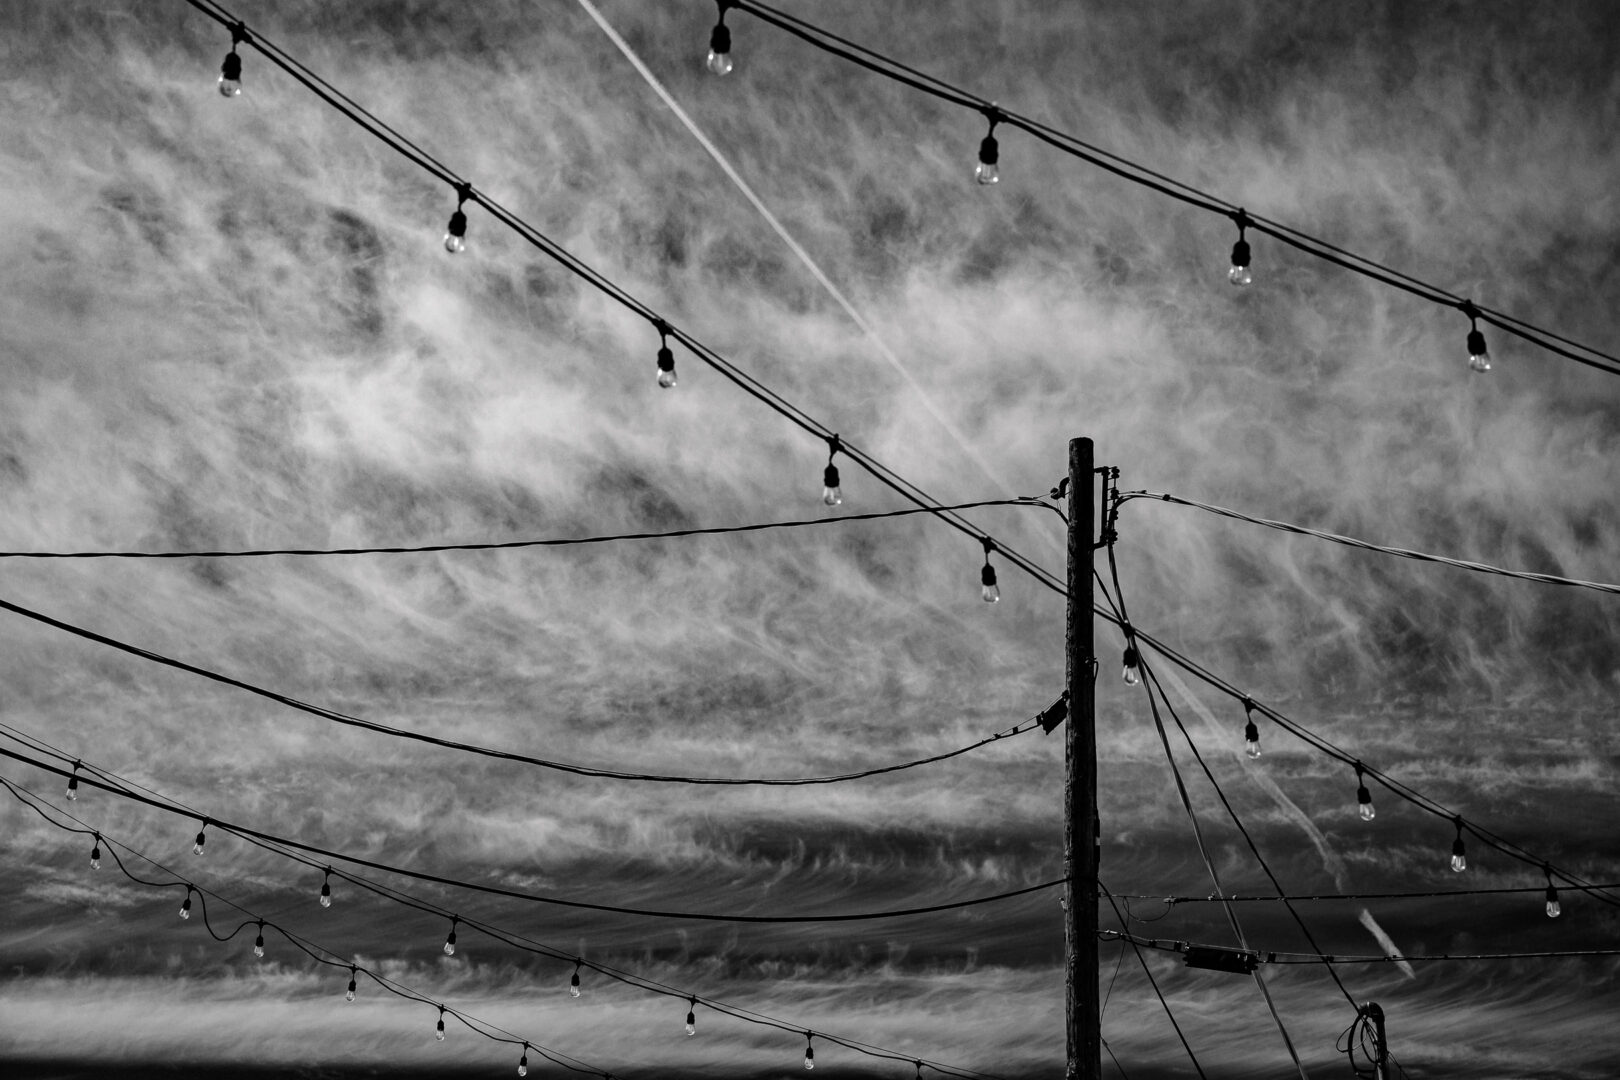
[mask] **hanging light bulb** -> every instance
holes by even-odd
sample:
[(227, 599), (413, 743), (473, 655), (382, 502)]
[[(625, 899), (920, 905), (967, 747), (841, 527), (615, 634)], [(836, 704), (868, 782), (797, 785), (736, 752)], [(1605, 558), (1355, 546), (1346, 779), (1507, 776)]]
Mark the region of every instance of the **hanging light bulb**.
[(804, 1059), (804, 1069), (809, 1070), (814, 1070), (814, 1051), (811, 1042), (812, 1036), (810, 1032), (806, 1032), (807, 1044)]
[(450, 930), (442, 948), (445, 955), (451, 956), (455, 955), (457, 938), (456, 931), (456, 927), (459, 921), (459, 917), (452, 917), (452, 921)]
[(517, 1068), (517, 1075), (521, 1077), (526, 1077), (528, 1070), (528, 1059), (527, 1052), (529, 1048), (529, 1044), (525, 1042), (523, 1045), (523, 1050)]
[(323, 881), (320, 891), (318, 901), (323, 908), (329, 908), (332, 902), (330, 884), (331, 868), (326, 868), (324, 874)]
[(208, 823), (207, 819), (204, 819), (203, 825), (196, 837), (193, 849), (193, 854), (199, 856), (203, 855), (206, 841), (206, 828)]
[(730, 54), (731, 44), (730, 31), (724, 21), (727, 10), (732, 6), (729, 0), (717, 0), (718, 20), (711, 33), (709, 48), (705, 63), (709, 71), (718, 76), (725, 76), (733, 70), (734, 64)]
[(990, 553), (995, 550), (995, 542), (986, 536), (982, 540), (985, 556), (985, 561), (981, 571), (981, 597), (984, 602), (995, 603), (999, 601), (1000, 597), (996, 572), (990, 561)]
[(242, 23), (238, 23), (231, 26), (232, 42), (230, 51), (224, 59), (221, 66), (221, 72), (217, 85), (218, 92), (224, 97), (229, 98), (239, 96), (242, 90), (241, 81), (241, 59), (236, 50), (238, 44), (252, 40)]
[(1252, 223), (1242, 208), (1231, 215), (1239, 230), (1239, 237), (1232, 248), (1231, 261), (1228, 277), (1230, 283), (1235, 286), (1247, 286), (1252, 283), (1251, 260), (1251, 249), (1246, 239), (1245, 230)]
[(90, 861), (91, 868), (99, 870), (101, 867), (101, 856), (100, 839), (99, 832), (94, 834), (94, 841)]
[(263, 958), (265, 949), (265, 942), (263, 934), (263, 929), (264, 923), (260, 921), (257, 927), (257, 931), (253, 948), (253, 953), (256, 958)]
[(1375, 810), (1370, 792), (1364, 781), (1363, 768), (1360, 763), (1356, 763), (1355, 768), (1358, 786), (1356, 794), (1359, 814), (1362, 821), (1372, 821), (1375, 817)]
[(657, 381), (659, 386), (666, 389), (675, 387), (677, 383), (674, 357), (667, 340), (670, 329), (667, 324), (659, 323), (658, 327), (661, 337), (661, 344), (656, 357)]
[(1478, 309), (1470, 301), (1464, 300), (1460, 306), (1461, 310), (1470, 318), (1470, 330), (1466, 339), (1466, 345), (1469, 356), (1469, 366), (1472, 371), (1483, 373), (1491, 370), (1491, 360), (1483, 333), (1478, 328), (1477, 321), (1479, 317)]
[(1129, 644), (1125, 649), (1123, 655), (1122, 677), (1125, 684), (1134, 686), (1140, 684), (1141, 680), (1140, 659), (1134, 644)]
[(1246, 720), (1244, 732), (1244, 749), (1248, 757), (1252, 759), (1258, 759), (1261, 755), (1260, 737), (1258, 728), (1253, 718), (1254, 702), (1250, 699), (1245, 698), (1243, 703), (1246, 711)]
[(698, 999), (694, 996), (689, 999), (689, 1009), (685, 1021), (685, 1032), (687, 1036), (695, 1036), (696, 1032), (695, 1023), (695, 1007)]
[(839, 472), (833, 461), (834, 457), (842, 448), (838, 434), (834, 434), (828, 441), (829, 449), (828, 463), (824, 470), (824, 487), (821, 499), (825, 505), (832, 506), (840, 505), (842, 499)]
[(435, 1034), (436, 1041), (445, 1041), (445, 1025), (444, 1021), (445, 1007), (439, 1005), (439, 1013), (436, 1025)]
[(1546, 868), (1547, 884), (1545, 894), (1545, 911), (1548, 918), (1557, 918), (1561, 915), (1562, 909), (1558, 891), (1552, 882), (1550, 868)]
[(446, 251), (453, 254), (463, 252), (466, 246), (465, 239), (467, 220), (463, 206), (472, 197), (471, 184), (462, 183), (456, 185), (458, 204), (448, 223), (443, 245)]
[(189, 920), (191, 915), (192, 903), (192, 887), (188, 885), (186, 895), (180, 908), (178, 913), (181, 920)]
[(1463, 820), (1459, 817), (1455, 819), (1456, 837), (1452, 846), (1452, 851), (1450, 863), (1451, 869), (1455, 872), (1462, 872), (1467, 869), (1466, 850), (1463, 835)]
[(81, 766), (81, 762), (75, 761), (73, 765), (73, 772), (69, 779), (65, 793), (65, 798), (69, 801), (76, 801), (78, 797), (78, 778), (77, 773)]
[(345, 1000), (351, 1003), (355, 1000), (357, 991), (357, 967), (351, 965), (351, 977), (346, 987)]
[(570, 980), (569, 993), (571, 997), (578, 998), (581, 996), (580, 975), (580, 968), (583, 962), (576, 959), (576, 966)]
[(999, 120), (999, 113), (989, 109), (985, 114), (989, 123), (989, 129), (986, 135), (981, 141), (978, 154), (978, 160), (974, 174), (976, 181), (981, 185), (993, 185), (999, 182), (999, 150), (998, 143), (994, 135), (994, 129)]

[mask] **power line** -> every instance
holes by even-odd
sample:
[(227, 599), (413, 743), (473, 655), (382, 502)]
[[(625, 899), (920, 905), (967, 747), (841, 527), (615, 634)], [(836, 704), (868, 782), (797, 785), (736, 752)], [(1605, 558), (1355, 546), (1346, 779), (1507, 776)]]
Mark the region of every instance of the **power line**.
[[(1195, 1054), (1175, 1017), (1137, 943), (1121, 937), (1130, 943), (1154, 993), (1200, 1078), (1207, 1079)], [(1099, 881), (1098, 886), (1124, 927), (1128, 923), (1114, 902), (1114, 895)]]
[[(237, 834), (240, 839), (294, 862), (323, 873), (322, 906), (329, 902), (328, 882), (334, 877), (372, 894), (412, 910), (444, 918), (475, 929), (512, 948), (575, 965), (575, 976), (583, 967), (635, 989), (667, 997), (702, 1003), (706, 1007), (747, 1022), (797, 1034), (804, 1030), (804, 1025), (707, 997), (550, 946), (529, 937), (480, 920), (468, 918), (408, 892), (352, 872), (340, 870), (307, 857), (300, 852), (257, 837)], [(71, 757), (66, 752), (38, 738), (12, 729), (18, 740), (63, 761), (72, 760), (76, 768), (85, 767), (125, 789), (140, 789), (191, 816), (201, 819), (202, 815), (191, 807), (124, 777)], [(852, 1049), (863, 1049), (900, 1061), (890, 1050), (843, 1036), (817, 1032), (818, 1036)]]
[(747, 533), (813, 527), (998, 506), (1023, 506), (1057, 511), (1055, 507), (1031, 497), (973, 501), (950, 506), (905, 508), (898, 510), (738, 525), (610, 534), (571, 538), (551, 538), (490, 542), (456, 542), (408, 546), (147, 551), (121, 550), (65, 551), (0, 551), (0, 558), (23, 559), (217, 559), (281, 556), (347, 556), (385, 554), (406, 554), (583, 546), (622, 542)]
[[(230, 941), (249, 926), (255, 926), (261, 943), (265, 928), (273, 929), (317, 963), (351, 971), (351, 985), (359, 973), (398, 996), (438, 1007), (442, 1016), (451, 1015), (470, 1029), (492, 1039), (532, 1049), (553, 1062), (574, 1071), (592, 1073), (610, 1080), (612, 1076), (549, 1048), (454, 1009), (358, 963), (325, 958), (341, 954), (312, 943), (275, 922), (211, 891), (128, 845), (116, 841), (2, 775), (0, 785), (47, 822), (64, 831), (95, 836), (98, 851), (104, 841), (118, 869), (131, 881), (150, 888), (187, 888), (184, 918), (189, 916), (191, 894), (197, 893), (203, 926), (216, 941)], [(999, 1080), (992, 1074), (932, 1062), (826, 1032), (810, 1029), (738, 1008), (719, 1001), (664, 988), (650, 981), (615, 973), (611, 969), (575, 957), (574, 963), (591, 967), (629, 986), (670, 997), (676, 997), (748, 1023), (797, 1034), (805, 1033), (870, 1057), (921, 1064), (948, 1076)], [(208, 914), (206, 900), (210, 895), (250, 917), (227, 935), (216, 933)], [(114, 844), (175, 879), (171, 881), (151, 881), (133, 874), (116, 854)], [(55, 820), (45, 809), (77, 823), (78, 828)], [(475, 920), (457, 919), (460, 924), (489, 930)], [(566, 957), (554, 950), (544, 950), (540, 953), (560, 960)], [(418, 910), (441, 913), (427, 905), (413, 904)], [(490, 935), (501, 939), (498, 930)]]
[(1572, 340), (1511, 315), (1480, 306), (1449, 291), (1261, 215), (1251, 214), (1223, 199), (1086, 142), (1063, 131), (1010, 110), (945, 81), (909, 67), (881, 53), (755, 0), (723, 0), (722, 7), (745, 11), (816, 48), (940, 100), (983, 114), (992, 124), (1018, 128), (1043, 143), (1112, 174), (1194, 208), (1231, 219), (1241, 229), (1251, 228), (1299, 251), (1440, 306), (1452, 308), (1557, 355), (1608, 374), (1620, 375), (1620, 357)]
[(426, 873), (332, 850), (213, 817), (177, 809), (165, 801), (143, 795), (69, 769), (0, 747), (0, 755), (40, 768), (66, 778), (78, 775), (79, 782), (174, 815), (201, 820), (203, 833), (210, 827), (246, 838), (258, 838), (328, 860), (335, 860), (413, 879), (527, 902), (647, 918), (733, 923), (768, 924), (853, 922), (907, 917), (977, 906), (1009, 899), (1065, 884), (1062, 878), (998, 894), (962, 901), (882, 912), (866, 912), (829, 915), (766, 916), (637, 908), (565, 899)]
[[(1252, 958), (1260, 964), (1295, 965), (1317, 964), (1328, 965), (1479, 961), (1620, 956), (1620, 946), (1603, 948), (1459, 954), (1425, 954), (1349, 955), (1277, 951), (1249, 951)], [(1101, 930), (1098, 935), (1105, 940), (1118, 938), (1131, 941), (1141, 947), (1167, 952), (1186, 953), (1189, 948), (1221, 948), (1217, 946), (1203, 946), (1183, 940), (1144, 938), (1121, 931)]]
[(64, 632), (152, 662), (242, 690), (327, 721), (401, 739), (418, 742), (486, 758), (528, 765), (580, 776), (628, 781), (720, 786), (806, 786), (847, 782), (901, 771), (954, 758), (994, 742), (1033, 730), (1056, 704), (1037, 715), (961, 748), (915, 760), (860, 771), (827, 776), (786, 778), (706, 777), (632, 772), (577, 765), (416, 732), (315, 705), (283, 693), (171, 657), (71, 624), (0, 599), (0, 608)]
[[(1309, 902), (1391, 900), (1466, 897), (1472, 896), (1544, 894), (1545, 889), (1540, 886), (1394, 892), (1288, 894), (1270, 895), (1216, 895), (1204, 896), (1184, 895), (1116, 894), (1119, 899), (1160, 902), (1170, 907), (1181, 904), (1214, 902), (1225, 903), (1258, 902)], [(1597, 889), (1620, 889), (1620, 883), (1593, 885)]]
[(1254, 516), (1237, 511), (1169, 494), (1138, 491), (1119, 493), (1119, 504), (1138, 499), (1177, 504), (1206, 511), (1212, 514), (1285, 532), (1312, 537), (1359, 549), (1417, 561), (1441, 564), (1481, 573), (1547, 584), (1579, 587), (1610, 594), (1620, 594), (1620, 585), (1575, 579), (1553, 575), (1508, 569), (1478, 562), (1422, 552), (1411, 549), (1379, 545), (1369, 541), (1286, 522)]

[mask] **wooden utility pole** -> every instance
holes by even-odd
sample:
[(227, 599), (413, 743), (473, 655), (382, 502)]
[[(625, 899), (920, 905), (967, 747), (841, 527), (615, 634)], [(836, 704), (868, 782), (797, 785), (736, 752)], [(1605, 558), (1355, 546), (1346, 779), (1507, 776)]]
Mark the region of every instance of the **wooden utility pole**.
[(1093, 572), (1097, 517), (1093, 440), (1082, 437), (1069, 440), (1069, 497), (1067, 647), (1067, 686), (1069, 710), (1066, 741), (1065, 824), (1065, 897), (1067, 1080), (1101, 1080), (1101, 1048), (1098, 994), (1098, 876), (1099, 832), (1096, 796), (1095, 691), (1097, 667), (1093, 620)]

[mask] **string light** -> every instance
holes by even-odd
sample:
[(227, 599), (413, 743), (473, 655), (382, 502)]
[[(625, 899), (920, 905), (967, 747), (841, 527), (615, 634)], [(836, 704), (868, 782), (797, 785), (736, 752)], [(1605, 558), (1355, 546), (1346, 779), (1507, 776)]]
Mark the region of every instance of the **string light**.
[(807, 1031), (806, 1036), (807, 1042), (803, 1064), (806, 1070), (814, 1070), (814, 1050), (811, 1041), (813, 1037), (811, 1032)]
[(1456, 832), (1456, 836), (1454, 840), (1450, 862), (1451, 869), (1455, 872), (1462, 872), (1467, 869), (1466, 849), (1463, 837), (1463, 830), (1464, 826), (1461, 817), (1456, 817), (1454, 821)]
[(529, 1048), (529, 1044), (525, 1041), (517, 1068), (517, 1075), (520, 1077), (526, 1077), (528, 1070), (528, 1059), (527, 1052)]
[(435, 1030), (435, 1041), (445, 1041), (445, 1022), (444, 1024), (445, 1007), (441, 1005), (438, 1008), (438, 1017)]
[(82, 763), (76, 760), (73, 764), (73, 773), (69, 778), (64, 797), (69, 801), (76, 801), (78, 797), (78, 791), (79, 785), (77, 773), (81, 767)]
[(988, 603), (997, 603), (1000, 598), (996, 572), (990, 561), (990, 555), (996, 548), (996, 543), (986, 536), (982, 541), (984, 551), (985, 561), (981, 571), (981, 594), (982, 600)]
[(709, 48), (705, 63), (708, 70), (718, 76), (725, 76), (733, 70), (734, 63), (730, 54), (731, 42), (730, 29), (724, 24), (727, 11), (733, 4), (728, 0), (717, 0), (718, 18), (716, 25), (711, 32)]
[(1251, 250), (1246, 238), (1246, 229), (1252, 222), (1243, 209), (1240, 208), (1231, 215), (1239, 231), (1239, 238), (1234, 244), (1231, 254), (1231, 265), (1228, 275), (1229, 282), (1235, 286), (1247, 286), (1252, 283), (1251, 260)]
[(580, 971), (583, 961), (581, 960), (576, 960), (575, 967), (570, 979), (569, 992), (570, 996), (577, 999), (581, 996)]
[(1491, 360), (1483, 333), (1478, 328), (1479, 311), (1470, 300), (1464, 300), (1460, 306), (1461, 311), (1470, 318), (1470, 330), (1465, 341), (1469, 357), (1469, 366), (1472, 371), (1483, 373), (1491, 370)]
[(209, 823), (207, 819), (203, 819), (203, 824), (196, 837), (192, 851), (194, 855), (200, 856), (204, 854), (206, 839), (206, 828)]
[(346, 988), (345, 998), (346, 1002), (352, 1003), (356, 999), (357, 987), (357, 967), (351, 965), (351, 975)]
[(657, 382), (660, 387), (667, 389), (676, 387), (677, 383), (674, 355), (668, 344), (668, 335), (670, 331), (668, 324), (660, 321), (657, 325), (661, 338), (661, 343), (656, 357)]
[(1139, 685), (1141, 681), (1140, 658), (1133, 641), (1124, 650), (1122, 661), (1122, 678), (1125, 684), (1133, 686)]
[(456, 209), (450, 217), (443, 243), (445, 250), (452, 254), (463, 252), (466, 246), (465, 239), (467, 220), (463, 207), (466, 202), (473, 197), (470, 183), (457, 183), (456, 190), (458, 201)]
[(1244, 746), (1245, 752), (1250, 759), (1258, 759), (1261, 755), (1260, 737), (1257, 725), (1253, 718), (1254, 701), (1248, 698), (1244, 698), (1243, 703), (1246, 714), (1246, 719), (1244, 733)]
[(1360, 819), (1366, 821), (1374, 820), (1376, 812), (1374, 808), (1370, 791), (1365, 783), (1363, 766), (1358, 761), (1354, 766), (1358, 785), (1356, 794)]
[(221, 72), (217, 85), (218, 92), (224, 97), (231, 98), (241, 95), (242, 90), (241, 81), (241, 59), (236, 50), (237, 45), (252, 40), (243, 24), (237, 23), (231, 26), (232, 40), (231, 49), (221, 64)]
[(90, 864), (92, 869), (101, 869), (101, 853), (100, 842), (101, 838), (99, 832), (94, 833), (94, 840), (92, 852), (90, 858)]
[(261, 919), (257, 924), (257, 930), (253, 948), (253, 953), (256, 958), (263, 958), (265, 951), (265, 941), (263, 933), (264, 922)]
[(1546, 873), (1547, 883), (1545, 894), (1545, 911), (1548, 918), (1557, 918), (1561, 915), (1562, 909), (1559, 894), (1552, 880), (1550, 866), (1543, 869)]
[(839, 436), (835, 434), (826, 440), (829, 447), (829, 459), (823, 475), (824, 484), (822, 500), (825, 505), (832, 506), (840, 505), (842, 499), (839, 472), (833, 461), (834, 456), (843, 448)]
[(318, 901), (321, 907), (326, 908), (330, 908), (332, 901), (330, 883), (331, 868), (325, 868), (323, 880), (320, 891)]
[(685, 1024), (685, 1032), (687, 1036), (695, 1036), (696, 1032), (695, 1023), (695, 1009), (698, 999), (694, 996), (689, 999), (689, 1009), (686, 1015)]
[(459, 917), (453, 916), (450, 929), (447, 937), (443, 945), (443, 951), (446, 956), (452, 956), (455, 954), (457, 941), (456, 928), (459, 922)]
[(977, 182), (982, 185), (992, 185), (999, 182), (999, 147), (993, 132), (1000, 118), (999, 114), (994, 110), (985, 110), (989, 126), (986, 136), (981, 140), (974, 175)]
[(192, 900), (193, 888), (188, 883), (186, 895), (180, 908), (178, 914), (180, 919), (185, 920), (189, 920), (192, 908)]

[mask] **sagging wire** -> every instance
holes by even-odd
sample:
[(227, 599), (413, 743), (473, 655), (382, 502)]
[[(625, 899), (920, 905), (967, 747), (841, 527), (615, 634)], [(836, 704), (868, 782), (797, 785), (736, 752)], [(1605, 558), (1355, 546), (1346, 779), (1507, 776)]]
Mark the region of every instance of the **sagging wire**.
[[(262, 948), (263, 928), (267, 926), (323, 964), (350, 970), (350, 981), (346, 994), (355, 993), (355, 974), (362, 973), (385, 987), (388, 981), (378, 973), (346, 961), (331, 961), (315, 955), (305, 948), (306, 941), (277, 924), (250, 911), (187, 879), (128, 845), (118, 845), (177, 880), (163, 882), (146, 880), (134, 875), (119, 861), (119, 868), (135, 883), (160, 888), (187, 888), (184, 918), (189, 918), (193, 893), (198, 897), (204, 924), (216, 941), (227, 942), (251, 925), (257, 928), (256, 948)], [(570, 987), (573, 996), (579, 996), (579, 970), (587, 967), (634, 988), (657, 994), (683, 998), (692, 1006), (700, 1003), (712, 1010), (740, 1020), (786, 1032), (805, 1032), (803, 1027), (713, 999), (704, 998), (582, 958), (572, 958), (575, 965)], [(814, 1037), (872, 1057), (909, 1063), (920, 1059), (831, 1033), (812, 1029)], [(208, 920), (206, 902), (209, 895), (244, 913), (248, 918), (229, 935), (216, 934)], [(525, 947), (526, 940), (469, 918), (456, 918), (456, 924), (479, 930), (508, 945), (551, 958), (564, 958), (564, 954), (545, 946)], [(28, 789), (0, 775), (0, 783), (18, 800), (31, 808), (48, 822), (67, 831), (89, 833), (94, 830), (63, 825), (46, 814), (42, 806), (49, 805)], [(373, 886), (361, 879), (347, 878), (369, 891), (419, 911), (438, 914), (443, 910), (432, 905), (400, 899), (397, 891)], [(927, 1066), (945, 1076), (999, 1080), (995, 1075), (924, 1060)], [(470, 1027), (468, 1016), (412, 991), (404, 996), (438, 1006), (446, 1013)], [(522, 1046), (522, 1039), (512, 1035), (507, 1041)], [(109, 839), (109, 853), (117, 861), (117, 855)], [(539, 1051), (539, 1045), (529, 1042), (529, 1046)], [(600, 1076), (608, 1076), (598, 1071), (586, 1069)]]
[[(346, 854), (249, 827), (211, 818), (208, 823), (220, 830), (244, 838), (257, 838), (327, 860), (335, 860), (426, 882), (534, 903), (649, 918), (736, 923), (828, 923), (899, 918), (982, 905), (1025, 895), (1064, 884), (1060, 879), (972, 900), (883, 912), (865, 912), (818, 916), (765, 916), (636, 908), (566, 899), (435, 875)], [(86, 778), (88, 784), (117, 796), (180, 816), (195, 817), (194, 813), (106, 782)], [(62, 767), (0, 746), (0, 755), (60, 775), (66, 775)]]
[[(1, 599), (0, 608), (71, 634), (160, 665), (170, 667), (244, 691), (329, 722), (464, 753), (586, 777), (615, 780), (719, 786), (802, 786), (849, 782), (944, 761), (1032, 729), (1039, 717), (1028, 718), (964, 747), (920, 759), (853, 772), (826, 776), (784, 778), (708, 777), (632, 772), (577, 765), (411, 731), (313, 704), (291, 696), (76, 626)], [(199, 837), (197, 854), (202, 854), (203, 839)]]

